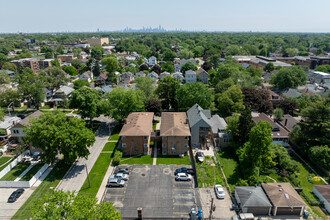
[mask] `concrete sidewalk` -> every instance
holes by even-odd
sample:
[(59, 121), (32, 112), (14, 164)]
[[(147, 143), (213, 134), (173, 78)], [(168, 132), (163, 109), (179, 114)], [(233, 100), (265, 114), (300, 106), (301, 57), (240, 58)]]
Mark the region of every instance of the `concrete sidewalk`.
[(74, 191), (78, 193), (87, 177), (86, 168), (86, 164), (89, 173), (102, 150), (104, 146), (108, 141), (109, 135), (109, 129), (105, 123), (101, 125), (96, 133), (96, 140), (94, 144), (90, 149), (90, 154), (87, 160), (84, 158), (80, 158), (71, 166), (69, 170), (60, 182), (56, 188), (58, 190), (70, 191)]

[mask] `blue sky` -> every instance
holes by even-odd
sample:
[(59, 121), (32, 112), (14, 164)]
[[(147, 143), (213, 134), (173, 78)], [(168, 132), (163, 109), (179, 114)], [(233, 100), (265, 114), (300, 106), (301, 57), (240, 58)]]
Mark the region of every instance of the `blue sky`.
[(120, 30), (126, 27), (139, 28), (150, 26), (154, 27), (161, 25), (166, 29), (202, 30), (211, 31), (248, 31), (299, 32), (330, 32), (330, 0), (199, 0), (126, 0), (51, 0), (0, 0), (0, 33), (9, 32), (51, 32), (74, 31), (96, 31), (98, 27), (101, 30)]

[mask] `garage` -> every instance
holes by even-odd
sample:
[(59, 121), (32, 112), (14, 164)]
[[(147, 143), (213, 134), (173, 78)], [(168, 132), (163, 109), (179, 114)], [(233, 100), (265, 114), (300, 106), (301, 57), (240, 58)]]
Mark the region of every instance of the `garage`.
[(277, 211), (276, 215), (300, 215), (302, 207), (277, 207)]
[(251, 213), (255, 215), (253, 216), (264, 215), (268, 215), (271, 208), (269, 207), (251, 207), (247, 208), (247, 211), (243, 213)]

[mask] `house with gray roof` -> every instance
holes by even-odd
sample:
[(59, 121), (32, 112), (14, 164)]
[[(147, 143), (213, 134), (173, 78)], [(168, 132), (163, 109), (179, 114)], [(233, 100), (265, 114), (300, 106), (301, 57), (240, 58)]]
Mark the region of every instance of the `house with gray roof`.
[(63, 104), (64, 104), (65, 100), (69, 100), (73, 91), (74, 91), (74, 88), (67, 86), (61, 86), (58, 90), (54, 92), (53, 99), (52, 98), (53, 103), (55, 106), (59, 106)]
[(135, 78), (142, 77), (146, 77), (146, 74), (144, 72), (140, 71), (140, 72), (135, 73)]
[(197, 82), (197, 76), (196, 72), (192, 70), (189, 70), (185, 72), (185, 75), (186, 83), (192, 83)]
[(165, 78), (166, 76), (170, 76), (171, 74), (165, 71), (166, 72), (162, 72), (159, 77), (161, 79)]
[(187, 112), (191, 134), (191, 144), (193, 148), (200, 148), (204, 149), (205, 147), (210, 145), (211, 137), (211, 128), (212, 126), (210, 121), (211, 115), (211, 111), (209, 110), (205, 110), (202, 108), (197, 104), (196, 104), (190, 108)]
[(297, 91), (299, 90), (296, 89), (295, 89), (290, 88), (286, 89), (282, 91), (281, 92), (281, 96), (288, 98), (294, 98), (302, 96), (303, 94)]
[(176, 72), (173, 74), (172, 75), (173, 78), (177, 78), (180, 82), (181, 84), (183, 82), (184, 78), (183, 74), (180, 72)]
[(15, 74), (15, 72), (10, 70), (0, 70), (0, 73), (3, 72), (7, 74), (11, 79), (14, 78)]
[(235, 197), (240, 209), (241, 209), (243, 213), (251, 213), (254, 215), (270, 215), (272, 207), (272, 205), (263, 190), (260, 186), (238, 186), (236, 187), (235, 188)]
[(208, 84), (208, 81), (209, 75), (203, 68), (199, 68), (196, 72), (198, 81), (204, 84)]
[(158, 74), (155, 72), (154, 71), (150, 72), (147, 76), (153, 78), (157, 80), (158, 78)]
[(227, 125), (226, 121), (221, 117), (219, 115), (215, 114), (210, 119), (212, 133), (213, 143), (214, 143), (216, 147), (221, 147), (221, 148), (230, 146), (229, 145), (229, 142), (231, 138), (231, 135), (226, 133), (226, 129)]

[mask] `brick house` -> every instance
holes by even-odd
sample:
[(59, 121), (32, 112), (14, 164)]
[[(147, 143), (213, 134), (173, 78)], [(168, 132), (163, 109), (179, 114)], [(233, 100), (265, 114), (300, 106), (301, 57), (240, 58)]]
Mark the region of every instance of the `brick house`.
[(178, 155), (182, 154), (187, 155), (189, 150), (189, 139), (191, 135), (188, 122), (187, 117), (185, 112), (163, 112), (161, 118), (162, 119), (160, 128), (161, 146), (162, 155)]
[(124, 125), (121, 130), (119, 135), (121, 138), (121, 146), (123, 151), (123, 155), (142, 155), (142, 154), (146, 155), (150, 154), (150, 142), (151, 132), (153, 131), (152, 126), (153, 119), (154, 113), (150, 112), (132, 112), (127, 118)]

